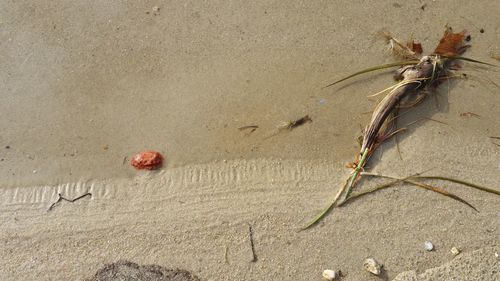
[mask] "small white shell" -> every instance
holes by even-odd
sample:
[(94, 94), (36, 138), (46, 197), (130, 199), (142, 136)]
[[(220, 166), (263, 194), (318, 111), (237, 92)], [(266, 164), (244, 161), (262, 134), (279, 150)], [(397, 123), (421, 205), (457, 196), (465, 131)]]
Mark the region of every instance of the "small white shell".
[(322, 274), (322, 275), (324, 279), (325, 280), (330, 281), (334, 280), (337, 276), (337, 275), (336, 271), (332, 270), (324, 270)]
[(379, 263), (373, 258), (366, 258), (363, 264), (364, 269), (373, 274), (379, 276), (382, 270), (382, 265)]
[(433, 251), (434, 249), (434, 245), (431, 243), (433, 242), (427, 241), (424, 244), (424, 246), (425, 250), (429, 251)]
[(460, 254), (460, 249), (459, 249), (456, 247), (452, 247), (450, 251), (451, 251), (452, 254), (456, 256), (456, 255)]

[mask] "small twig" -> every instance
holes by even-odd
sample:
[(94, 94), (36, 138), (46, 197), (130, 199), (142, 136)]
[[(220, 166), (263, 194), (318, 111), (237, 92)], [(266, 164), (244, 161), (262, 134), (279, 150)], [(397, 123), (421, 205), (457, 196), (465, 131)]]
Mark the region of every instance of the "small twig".
[(227, 245), (225, 246), (224, 255), (225, 263), (229, 265), (228, 251), (229, 249)]
[(459, 116), (464, 117), (475, 117), (480, 119), (480, 115), (476, 114), (472, 112), (464, 112), (459, 114), (461, 115)]
[(247, 126), (243, 126), (238, 128), (238, 130), (243, 131), (241, 130), (252, 129), (252, 132), (256, 129), (260, 127), (256, 125), (249, 125)]
[(88, 192), (84, 194), (77, 197), (73, 199), (68, 199), (64, 197), (59, 193), (58, 195), (59, 197), (57, 201), (52, 204), (51, 205), (48, 210), (49, 211), (51, 211), (56, 205), (62, 201), (66, 201), (72, 203), (83, 198), (87, 196), (90, 196), (91, 198), (92, 194)]
[[(492, 139), (496, 139), (500, 140), (500, 137), (496, 136), (491, 136), (488, 138)], [(493, 143), (495, 145), (500, 147), (500, 144), (496, 143), (493, 141), (490, 142)]]
[(247, 126), (239, 127), (238, 130), (243, 131), (241, 132), (246, 131), (248, 132), (245, 132), (245, 135), (249, 135), (259, 128), (259, 126), (255, 125), (251, 125)]
[(312, 122), (312, 119), (308, 116), (310, 115), (305, 115), (305, 116), (296, 120), (292, 121), (290, 121), (279, 127), (282, 129), (292, 130), (299, 126), (303, 125), (309, 122)]
[(127, 156), (124, 156), (123, 160), (122, 165), (125, 165), (127, 158)]
[(251, 249), (252, 254), (252, 258), (251, 262), (255, 262), (257, 261), (257, 257), (255, 251), (253, 235), (253, 230), (251, 225), (249, 224), (248, 223), (249, 231), (249, 237)]
[(303, 117), (293, 121), (289, 121), (282, 124), (278, 126), (277, 131), (270, 135), (269, 135), (263, 139), (268, 139), (279, 134), (280, 133), (286, 130), (289, 131), (291, 131), (297, 127), (303, 125), (307, 123), (312, 122), (312, 119), (308, 116), (310, 115), (306, 115)]
[(310, 115), (305, 115), (305, 116), (292, 122), (290, 125), (290, 130), (302, 125), (306, 124), (304, 123), (312, 122), (312, 119), (308, 116)]

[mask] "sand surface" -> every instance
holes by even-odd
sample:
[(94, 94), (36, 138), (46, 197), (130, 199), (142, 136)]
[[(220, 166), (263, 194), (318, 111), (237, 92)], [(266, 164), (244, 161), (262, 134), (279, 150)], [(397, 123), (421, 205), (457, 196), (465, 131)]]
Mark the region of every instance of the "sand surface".
[[(81, 280), (92, 277), (107, 264), (126, 259), (139, 265), (158, 265), (169, 269), (182, 268), (205, 280), (320, 280), (323, 269), (341, 270), (345, 280), (500, 280), (500, 260), (494, 255), (500, 253), (500, 198), (449, 183), (443, 186), (472, 203), (479, 212), (450, 199), (406, 185), (372, 194), (336, 210), (315, 228), (300, 233), (299, 228), (320, 211), (350, 172), (344, 166), (359, 151), (355, 141), (375, 104), (365, 97), (389, 86), (393, 82), (388, 72), (361, 77), (336, 88), (321, 89), (326, 84), (353, 71), (393, 60), (376, 34), (384, 29), (403, 39), (412, 36), (423, 43), (424, 51), (431, 52), (447, 24), (458, 30), (469, 29), (473, 45), (466, 56), (495, 63), (489, 56), (499, 53), (500, 22), (497, 16), (499, 1), (382, 1), (372, 5), (361, 1), (180, 1), (0, 1), (0, 80), (3, 86), (0, 113), (0, 273), (0, 280)], [(443, 85), (437, 95), (401, 117), (400, 125), (422, 118), (431, 118), (447, 124), (425, 120), (417, 123), (399, 137), (401, 158), (391, 140), (381, 147), (368, 164), (371, 171), (400, 177), (432, 168), (431, 174), (453, 176), (500, 190), (500, 149), (488, 136), (500, 136), (500, 104), (498, 71), (468, 64), (464, 68), (470, 79)], [(135, 152), (152, 149), (162, 152), (167, 159), (163, 170), (138, 173), (126, 163)], [(291, 131), (274, 135), (279, 124), (308, 114), (314, 121)], [(361, 268), (363, 260), (370, 255), (385, 264), (382, 278), (372, 276)], [(72, 199), (88, 192), (92, 194), (72, 203), (63, 201), (49, 209), (59, 194)], [(423, 242), (432, 241), (436, 251), (425, 252)], [(248, 227), (252, 228), (256, 262), (253, 258)], [(237, 130), (246, 125), (260, 126), (255, 132)], [(480, 118), (459, 116), (466, 111), (480, 114)], [(450, 247), (459, 247), (463, 252), (454, 258)], [(375, 179), (363, 182), (364, 189), (377, 183)]]

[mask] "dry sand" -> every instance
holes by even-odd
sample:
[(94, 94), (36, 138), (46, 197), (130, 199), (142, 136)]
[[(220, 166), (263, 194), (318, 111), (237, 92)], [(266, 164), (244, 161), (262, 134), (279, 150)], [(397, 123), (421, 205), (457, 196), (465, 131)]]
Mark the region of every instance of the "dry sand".
[[(489, 53), (499, 54), (499, 1), (382, 1), (375, 5), (360, 1), (264, 1), (253, 3), (242, 1), (182, 1), (177, 3), (154, 1), (0, 1), (0, 79), (2, 86), (0, 153), (0, 280), (81, 280), (92, 277), (105, 265), (125, 259), (141, 265), (158, 265), (168, 269), (182, 268), (205, 280), (320, 280), (323, 269), (342, 270), (344, 280), (381, 280), (360, 268), (365, 257), (372, 256), (384, 264), (383, 280), (500, 280), (500, 261), (494, 254), (500, 252), (500, 198), (447, 183), (446, 187), (472, 203), (479, 212), (446, 198), (407, 185), (368, 196), (333, 211), (319, 226), (307, 231), (297, 231), (326, 204), (349, 172), (342, 166), (358, 152), (355, 141), (360, 125), (367, 123), (373, 103), (364, 97), (392, 84), (390, 75), (368, 75), (342, 87), (321, 89), (325, 84), (352, 71), (391, 61), (376, 33), (384, 29), (403, 39), (411, 34), (422, 42), (425, 50), (432, 51), (446, 25), (471, 31), (473, 47), (466, 55), (491, 62)], [(441, 88), (438, 96), (439, 108), (431, 98), (401, 118), (401, 125), (425, 116), (448, 124), (423, 120), (400, 136), (401, 160), (392, 142), (385, 144), (370, 162), (370, 170), (399, 177), (432, 168), (432, 174), (453, 176), (500, 189), (500, 149), (487, 136), (500, 136), (498, 87), (473, 78), (486, 75), (498, 84), (498, 72), (467, 65), (464, 70), (473, 77)], [(168, 159), (164, 169), (154, 172), (137, 172), (123, 162), (124, 158), (144, 149), (160, 150)], [(280, 122), (297, 118), (309, 114), (314, 122), (269, 138)], [(71, 199), (87, 192), (92, 194), (73, 203), (63, 201), (47, 211), (60, 193)], [(253, 263), (248, 225), (252, 225), (256, 259)], [(259, 125), (254, 133), (240, 132), (238, 126)], [(423, 242), (432, 241), (437, 249), (426, 253)], [(449, 251), (454, 245), (463, 251), (455, 258)], [(476, 112), (481, 118), (459, 116), (463, 112)], [(375, 185), (375, 181), (364, 181), (364, 187)]]

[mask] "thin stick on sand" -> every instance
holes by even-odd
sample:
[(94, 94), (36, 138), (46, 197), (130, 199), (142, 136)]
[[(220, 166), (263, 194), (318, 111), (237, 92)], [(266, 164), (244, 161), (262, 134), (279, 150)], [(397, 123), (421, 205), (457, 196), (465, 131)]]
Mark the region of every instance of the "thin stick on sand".
[(72, 199), (70, 199), (63, 197), (59, 192), (58, 196), (58, 200), (56, 202), (52, 203), (48, 210), (49, 211), (51, 211), (56, 205), (62, 201), (66, 201), (72, 203), (81, 199), (87, 196), (93, 197), (92, 196), (92, 194), (88, 192), (84, 194)]

